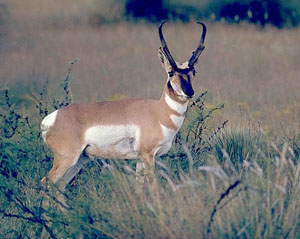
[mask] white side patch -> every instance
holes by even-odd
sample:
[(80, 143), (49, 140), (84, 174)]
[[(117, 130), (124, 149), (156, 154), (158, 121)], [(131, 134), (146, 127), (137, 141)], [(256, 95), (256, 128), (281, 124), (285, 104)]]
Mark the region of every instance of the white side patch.
[[(140, 144), (140, 128), (135, 125), (97, 125), (99, 126), (94, 126), (88, 129), (85, 134), (85, 143), (91, 146), (94, 150), (109, 156), (110, 154), (114, 155), (118, 155), (121, 157), (128, 157), (130, 158), (137, 157)], [(96, 156), (102, 156), (101, 154)]]
[(168, 94), (165, 94), (165, 100), (169, 107), (180, 114), (182, 114), (186, 112), (188, 104), (188, 101), (187, 101), (183, 104), (179, 104), (181, 103), (177, 102), (171, 98)]
[(170, 117), (175, 126), (179, 129), (182, 125), (185, 118), (186, 117), (182, 116), (171, 115)]
[(170, 129), (161, 124), (162, 131), (164, 138), (160, 143), (158, 146), (157, 151), (156, 149), (155, 154), (159, 155), (166, 154), (170, 149), (171, 148), (174, 137), (175, 136), (177, 131)]
[(46, 142), (46, 135), (49, 129), (54, 125), (57, 115), (58, 110), (55, 111), (48, 115), (42, 120), (41, 125), (42, 136), (45, 142)]

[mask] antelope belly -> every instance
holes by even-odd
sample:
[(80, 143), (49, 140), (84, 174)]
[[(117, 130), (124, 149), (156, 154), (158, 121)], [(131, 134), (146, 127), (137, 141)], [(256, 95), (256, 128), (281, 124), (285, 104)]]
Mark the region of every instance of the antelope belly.
[(88, 146), (87, 153), (94, 156), (112, 158), (129, 158), (127, 159), (136, 158), (138, 154), (140, 143), (140, 130), (138, 126), (134, 125), (100, 125), (98, 126), (94, 126), (88, 129), (85, 134), (85, 141)]

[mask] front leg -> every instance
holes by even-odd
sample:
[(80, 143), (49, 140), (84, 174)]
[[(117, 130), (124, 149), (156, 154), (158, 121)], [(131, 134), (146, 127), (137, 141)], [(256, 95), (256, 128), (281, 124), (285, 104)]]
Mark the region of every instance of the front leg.
[(145, 166), (143, 162), (139, 161), (137, 161), (136, 166), (136, 179), (140, 184), (144, 184), (145, 178), (144, 172)]
[(142, 164), (144, 168), (144, 175), (143, 182), (145, 178), (150, 190), (156, 192), (157, 190), (157, 183), (155, 173), (155, 158), (153, 154), (143, 154), (141, 160), (142, 158)]

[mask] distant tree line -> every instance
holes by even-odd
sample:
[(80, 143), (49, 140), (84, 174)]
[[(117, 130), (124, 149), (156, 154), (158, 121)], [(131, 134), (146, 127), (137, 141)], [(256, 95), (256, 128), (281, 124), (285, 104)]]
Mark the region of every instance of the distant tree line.
[(267, 23), (273, 25), (279, 28), (287, 26), (297, 27), (300, 20), (300, 0), (294, 0), (287, 1), (281, 0), (244, 0), (240, 1), (236, 0), (226, 0), (222, 1), (216, 0), (191, 0), (187, 1), (179, 0), (126, 0), (124, 13), (127, 18), (134, 20), (142, 19), (153, 22), (160, 21), (164, 19), (187, 21), (191, 19), (210, 19), (216, 21), (224, 21), (232, 23), (239, 23), (244, 21), (265, 26)]
[[(272, 25), (279, 28), (288, 27), (297, 27), (300, 22), (300, 0), (95, 0), (95, 12), (88, 16), (90, 24), (94, 25), (115, 23), (123, 20), (130, 21), (137, 21), (141, 20), (151, 22), (159, 22), (163, 20), (167, 20), (187, 22), (191, 20), (199, 20), (222, 21), (232, 23), (236, 23), (247, 22), (259, 25), (263, 27), (266, 25)], [(0, 3), (0, 41), (3, 36), (4, 26), (8, 21), (10, 17), (9, 10), (5, 3)]]

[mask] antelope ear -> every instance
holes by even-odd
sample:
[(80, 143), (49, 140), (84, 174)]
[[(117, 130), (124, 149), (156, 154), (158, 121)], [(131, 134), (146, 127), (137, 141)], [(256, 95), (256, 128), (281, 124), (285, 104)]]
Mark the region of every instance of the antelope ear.
[(170, 63), (162, 49), (163, 48), (159, 48), (158, 52), (158, 56), (161, 64), (163, 68), (164, 68), (166, 72), (168, 72), (172, 71), (172, 67)]

